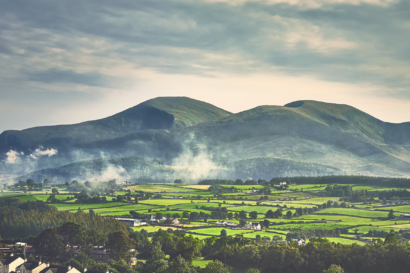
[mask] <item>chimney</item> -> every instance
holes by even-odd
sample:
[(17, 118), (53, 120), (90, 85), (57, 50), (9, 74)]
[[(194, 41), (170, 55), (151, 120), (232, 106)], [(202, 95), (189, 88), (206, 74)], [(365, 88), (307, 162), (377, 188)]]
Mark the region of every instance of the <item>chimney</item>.
[(50, 267), (50, 263), (48, 262), (47, 261), (46, 267)]
[(10, 256), (13, 257), (14, 255), (14, 253), (11, 253)]
[(83, 270), (84, 273), (87, 272), (87, 268), (84, 268), (84, 272)]
[(71, 270), (71, 266), (69, 264), (68, 269), (69, 270)]

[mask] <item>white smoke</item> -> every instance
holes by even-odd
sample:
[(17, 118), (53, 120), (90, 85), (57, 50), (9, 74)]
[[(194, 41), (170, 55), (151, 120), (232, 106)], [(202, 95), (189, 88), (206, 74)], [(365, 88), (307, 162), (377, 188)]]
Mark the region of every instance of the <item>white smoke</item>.
[(33, 154), (32, 154), (29, 156), (33, 155), (36, 159), (36, 157), (45, 156), (51, 157), (52, 156), (57, 154), (58, 152), (58, 150), (51, 148), (44, 150), (40, 150), (44, 148), (43, 147), (39, 147), (41, 148), (36, 149)]
[(35, 160), (39, 158), (40, 157), (46, 157), (44, 156), (50, 157), (57, 154), (58, 150), (52, 148), (44, 149), (43, 147), (39, 147), (32, 153), (26, 156), (23, 152), (18, 152), (13, 150), (7, 151), (6, 156), (5, 163), (10, 164), (16, 164), (25, 163), (30, 160)]
[(20, 153), (16, 151), (12, 150), (10, 150), (10, 151), (6, 153), (6, 158), (5, 162), (9, 164), (17, 164), (21, 162), (21, 157), (25, 155), (24, 154), (23, 152)]

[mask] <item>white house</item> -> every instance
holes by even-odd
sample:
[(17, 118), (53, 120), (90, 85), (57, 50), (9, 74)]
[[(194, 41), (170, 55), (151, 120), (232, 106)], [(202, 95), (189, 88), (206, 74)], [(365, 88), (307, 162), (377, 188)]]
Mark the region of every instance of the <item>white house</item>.
[(306, 245), (306, 241), (300, 238), (296, 238), (292, 239), (293, 241), (298, 243), (298, 245)]
[(41, 262), (42, 261), (36, 261), (32, 262), (26, 262), (21, 265), (18, 267), (16, 272), (21, 273), (38, 273), (47, 267), (47, 265), (46, 264)]
[(17, 268), (23, 264), (24, 262), (24, 261), (21, 257), (15, 256), (13, 255), (15, 254), (9, 254), (11, 255), (3, 259), (0, 259), (0, 273), (4, 273), (17, 272)]
[(280, 185), (286, 185), (286, 182), (280, 182)]
[(127, 225), (131, 227), (145, 225), (147, 224), (145, 220), (136, 219), (126, 218), (116, 218), (116, 220), (126, 223)]
[(175, 218), (175, 219), (172, 220), (172, 224), (175, 225), (179, 225), (180, 223), (180, 221), (179, 220)]
[(247, 229), (253, 229), (258, 230), (256, 229), (261, 229), (261, 227), (260, 223), (255, 223), (249, 222), (246, 226)]
[(226, 223), (226, 221), (217, 221), (216, 224), (219, 225), (225, 225)]

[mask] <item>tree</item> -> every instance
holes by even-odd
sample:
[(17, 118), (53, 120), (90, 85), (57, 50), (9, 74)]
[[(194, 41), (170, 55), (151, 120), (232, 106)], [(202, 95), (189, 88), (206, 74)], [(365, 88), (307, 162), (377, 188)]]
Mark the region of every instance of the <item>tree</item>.
[(62, 253), (64, 249), (64, 245), (60, 237), (57, 232), (57, 229), (46, 229), (38, 236), (35, 239), (33, 243), (34, 248), (36, 249), (36, 253), (41, 254), (39, 255), (51, 257), (51, 259), (53, 259), (58, 256)]
[(59, 192), (57, 188), (53, 188), (52, 190), (52, 194), (59, 194)]
[(166, 272), (175, 273), (185, 273), (196, 272), (195, 270), (191, 268), (184, 258), (180, 255), (177, 256), (177, 257), (170, 262), (168, 271)]
[(181, 217), (179, 213), (176, 213), (171, 216), (174, 218), (180, 218)]
[(239, 218), (242, 219), (247, 219), (247, 215), (245, 211), (243, 210), (239, 212)]
[(323, 273), (344, 273), (343, 267), (342, 269), (341, 266), (333, 264), (327, 269), (329, 270), (324, 270)]
[(384, 243), (387, 244), (398, 244), (398, 241), (395, 233), (386, 233), (385, 238), (385, 239)]
[(111, 250), (111, 254), (114, 258), (119, 259), (123, 259), (127, 258), (131, 255), (130, 254), (129, 250), (134, 248), (136, 244), (136, 242), (123, 232), (116, 232), (108, 235), (108, 241), (106, 247)]
[(393, 209), (391, 209), (388, 214), (388, 219), (394, 219), (395, 218)]
[(75, 223), (69, 222), (68, 222), (59, 227), (57, 231), (59, 236), (61, 237), (64, 244), (67, 245), (73, 246), (74, 245), (81, 245), (84, 241), (84, 232), (85, 232), (81, 225)]
[(266, 228), (269, 228), (270, 223), (269, 220), (265, 219), (263, 222), (263, 226)]
[(265, 214), (265, 218), (274, 218), (274, 212), (272, 210), (268, 210)]
[(208, 263), (205, 268), (202, 272), (207, 273), (229, 273), (232, 271), (221, 262), (218, 260), (214, 260), (216, 261), (210, 262)]
[(257, 219), (257, 215), (258, 217), (257, 213), (258, 215), (257, 211), (253, 211), (249, 213), (250, 218), (253, 219)]
[(92, 186), (90, 182), (88, 181), (87, 180), (84, 184), (86, 187), (91, 188)]
[(236, 179), (234, 183), (236, 185), (243, 185), (243, 181), (240, 179)]
[(183, 218), (189, 218), (189, 214), (188, 211), (183, 211)]
[(51, 183), (50, 182), (48, 179), (46, 179), (43, 181), (44, 187), (49, 187)]
[(31, 189), (34, 187), (35, 183), (32, 179), (27, 179), (26, 181), (26, 185)]
[(160, 212), (156, 213), (156, 220), (161, 220), (163, 216), (162, 213), (158, 213)]
[(242, 227), (244, 227), (246, 224), (246, 220), (242, 219), (239, 221), (239, 225)]
[(164, 272), (168, 272), (168, 266), (169, 268), (168, 262), (164, 253), (161, 249), (162, 249), (162, 247), (160, 243), (156, 242), (155, 244), (154, 242), (151, 248), (151, 256), (148, 260), (144, 267), (144, 271), (147, 272), (157, 272), (159, 273)]
[(173, 181), (175, 182), (173, 183), (178, 184), (182, 184), (182, 180), (181, 179), (177, 179)]
[(286, 216), (289, 220), (290, 219), (292, 218), (292, 212), (291, 211), (287, 211)]
[(220, 235), (222, 237), (227, 237), (227, 231), (224, 229), (222, 229)]
[(245, 272), (248, 273), (259, 273), (261, 272), (257, 269), (256, 269), (250, 268), (252, 269), (249, 269)]
[(183, 258), (190, 263), (195, 259), (201, 257), (202, 241), (196, 238), (195, 238), (191, 235), (187, 236), (183, 236), (181, 239), (180, 237), (177, 243), (176, 242), (175, 250), (172, 256), (176, 256), (179, 255)]

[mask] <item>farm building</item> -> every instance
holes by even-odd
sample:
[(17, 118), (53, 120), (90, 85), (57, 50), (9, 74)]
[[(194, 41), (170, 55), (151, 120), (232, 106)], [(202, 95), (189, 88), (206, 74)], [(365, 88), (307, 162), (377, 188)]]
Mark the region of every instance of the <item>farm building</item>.
[(403, 214), (398, 217), (397, 216), (397, 220), (410, 220), (410, 214)]
[(255, 223), (249, 222), (246, 226), (247, 229), (261, 229), (261, 227), (260, 223)]
[(123, 218), (117, 218), (115, 219), (125, 223), (129, 226), (131, 227), (144, 225), (148, 224), (146, 222), (146, 220), (137, 219)]
[(286, 182), (280, 182), (280, 185), (286, 185)]
[(298, 238), (294, 238), (292, 239), (293, 241), (298, 243), (298, 245), (306, 245), (306, 241), (304, 239)]

